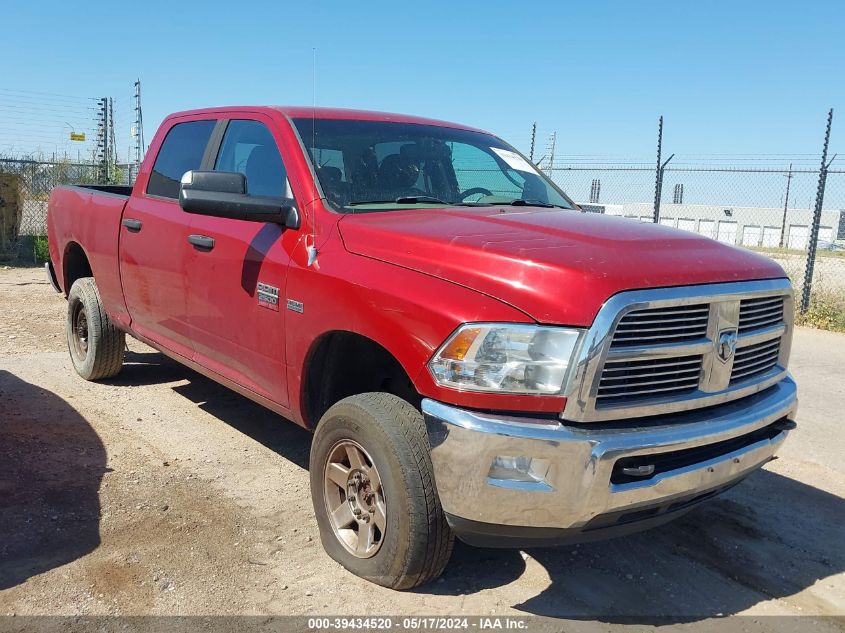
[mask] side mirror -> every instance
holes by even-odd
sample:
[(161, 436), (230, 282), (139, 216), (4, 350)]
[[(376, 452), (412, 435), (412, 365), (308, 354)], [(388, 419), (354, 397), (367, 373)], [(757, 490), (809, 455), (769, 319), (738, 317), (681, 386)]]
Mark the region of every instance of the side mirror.
[(269, 222), (282, 224), (289, 228), (300, 228), (300, 218), (293, 199), (281, 197), (249, 196), (246, 177), (238, 172), (205, 171), (193, 170), (185, 173), (181, 181), (179, 196), (180, 207), (188, 213), (257, 222)]

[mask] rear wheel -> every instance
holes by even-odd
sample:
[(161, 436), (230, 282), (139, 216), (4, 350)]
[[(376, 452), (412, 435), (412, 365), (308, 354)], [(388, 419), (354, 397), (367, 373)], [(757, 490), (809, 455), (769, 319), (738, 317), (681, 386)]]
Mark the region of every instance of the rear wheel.
[(453, 544), (453, 537), (446, 522), (435, 488), (427, 436), (422, 415), (406, 401), (387, 393), (364, 393), (344, 399), (330, 408), (318, 424), (311, 450), (310, 473), (312, 497), (323, 546), (330, 556), (353, 573), (378, 584), (397, 589), (409, 589), (432, 580), (440, 575), (448, 562)]
[(68, 308), (66, 326), (66, 333), (71, 360), (77, 373), (87, 380), (97, 380), (116, 376), (122, 367), (125, 344), (125, 334), (114, 326), (109, 319), (103, 307), (94, 278), (86, 277), (75, 281), (68, 296)]

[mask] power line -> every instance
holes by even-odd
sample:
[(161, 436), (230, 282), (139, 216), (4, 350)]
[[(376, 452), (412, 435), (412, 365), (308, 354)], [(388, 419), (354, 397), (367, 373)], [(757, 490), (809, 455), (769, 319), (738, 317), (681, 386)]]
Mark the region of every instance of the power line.
[(48, 96), (57, 97), (62, 100), (77, 101), (96, 101), (96, 99), (89, 97), (82, 97), (49, 92), (44, 92), (6, 88), (0, 87), (0, 92), (18, 93), (25, 95), (38, 95), (39, 97)]

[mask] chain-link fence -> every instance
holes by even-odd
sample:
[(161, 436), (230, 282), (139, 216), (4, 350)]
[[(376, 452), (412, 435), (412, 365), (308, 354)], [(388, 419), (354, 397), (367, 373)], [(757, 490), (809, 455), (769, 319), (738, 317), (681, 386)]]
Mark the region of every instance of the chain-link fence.
[[(89, 163), (49, 162), (21, 159), (0, 159), (0, 259), (7, 261), (19, 258), (32, 260), (31, 248), (34, 238), (46, 236), (47, 204), (52, 187), (63, 184), (87, 184), (103, 182), (102, 168)], [(110, 184), (129, 184), (131, 174), (127, 166), (116, 165), (111, 169), (109, 180)]]
[[(823, 327), (845, 330), (845, 170), (827, 170), (823, 188), (823, 203), (818, 215), (816, 249), (811, 248), (819, 183), (819, 169), (806, 164), (781, 168), (753, 168), (684, 162), (681, 156), (663, 170), (659, 205), (655, 201), (657, 171), (654, 165), (558, 163), (544, 171), (586, 211), (624, 217), (634, 221), (657, 222), (765, 254), (779, 262), (794, 282), (800, 306), (807, 277), (808, 262), (813, 261), (812, 280), (805, 304), (804, 319)], [(51, 188), (61, 184), (102, 182), (102, 170), (91, 164), (0, 159), (0, 258), (32, 258), (31, 249), (32, 238), (46, 235), (47, 204)], [(110, 183), (130, 184), (133, 175), (128, 165), (116, 165), (111, 171)]]
[(678, 160), (675, 166), (669, 165), (663, 171), (661, 196), (656, 204), (657, 171), (654, 165), (557, 164), (545, 172), (586, 211), (629, 218), (633, 221), (654, 222), (697, 233), (722, 242), (754, 250), (775, 259), (793, 280), (799, 305), (807, 279), (807, 263), (813, 261), (812, 281), (807, 298), (805, 316), (808, 322), (835, 329), (845, 329), (845, 170), (827, 170), (823, 202), (818, 219), (816, 249), (811, 248), (819, 180), (819, 169), (809, 166), (777, 168), (728, 167), (721, 165), (691, 165)]

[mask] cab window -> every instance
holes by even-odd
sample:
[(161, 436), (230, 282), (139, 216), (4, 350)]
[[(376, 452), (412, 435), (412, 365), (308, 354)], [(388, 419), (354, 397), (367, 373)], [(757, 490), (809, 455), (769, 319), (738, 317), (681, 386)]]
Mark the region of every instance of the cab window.
[(257, 196), (291, 197), (286, 175), (286, 171), (275, 141), (267, 127), (261, 122), (249, 120), (233, 120), (228, 123), (215, 165), (215, 170), (242, 173), (247, 177), (247, 194)]

